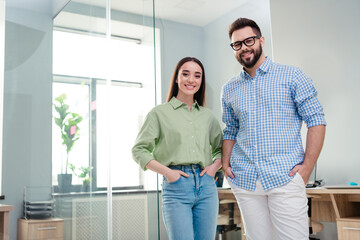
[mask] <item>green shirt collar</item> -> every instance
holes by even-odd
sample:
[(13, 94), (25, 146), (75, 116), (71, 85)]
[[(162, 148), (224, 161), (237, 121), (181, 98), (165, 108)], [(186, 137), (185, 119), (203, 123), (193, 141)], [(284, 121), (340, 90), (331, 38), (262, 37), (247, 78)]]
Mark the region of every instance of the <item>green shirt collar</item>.
[[(186, 103), (184, 103), (179, 100), (174, 96), (174, 98), (173, 96), (169, 102), (174, 109), (177, 109), (182, 106), (186, 106)], [(200, 106), (196, 100), (195, 100), (193, 104), (192, 103), (193, 108), (201, 109), (200, 108)]]

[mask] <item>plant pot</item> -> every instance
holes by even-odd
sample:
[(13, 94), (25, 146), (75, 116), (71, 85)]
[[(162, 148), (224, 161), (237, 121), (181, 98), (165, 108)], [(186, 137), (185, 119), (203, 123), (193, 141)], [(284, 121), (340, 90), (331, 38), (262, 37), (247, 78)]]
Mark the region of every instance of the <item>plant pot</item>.
[(58, 185), (60, 194), (61, 193), (66, 193), (71, 191), (72, 181), (72, 174), (58, 174), (57, 176), (58, 180)]
[(83, 184), (82, 187), (82, 192), (89, 192), (90, 190), (90, 185), (88, 184)]

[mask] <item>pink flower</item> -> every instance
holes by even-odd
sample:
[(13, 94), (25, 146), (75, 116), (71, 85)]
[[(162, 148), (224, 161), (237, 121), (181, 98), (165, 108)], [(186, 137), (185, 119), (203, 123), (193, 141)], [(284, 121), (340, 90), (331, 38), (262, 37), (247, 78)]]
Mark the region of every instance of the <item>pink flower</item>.
[(72, 126), (71, 126), (70, 130), (70, 134), (73, 135), (76, 133), (76, 126), (74, 125)]

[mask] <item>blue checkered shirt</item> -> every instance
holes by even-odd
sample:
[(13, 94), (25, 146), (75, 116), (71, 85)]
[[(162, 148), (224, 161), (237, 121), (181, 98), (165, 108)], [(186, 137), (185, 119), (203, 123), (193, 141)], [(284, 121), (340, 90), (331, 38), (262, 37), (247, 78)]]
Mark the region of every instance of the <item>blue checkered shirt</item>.
[(259, 179), (265, 191), (285, 184), (291, 180), (289, 173), (293, 167), (303, 162), (304, 154), (300, 132), (303, 120), (308, 128), (318, 125), (326, 125), (323, 110), (317, 98), (317, 92), (313, 85), (312, 80), (296, 67), (282, 65), (272, 62), (268, 56), (265, 61), (257, 70), (254, 78), (244, 71), (224, 85), (222, 95), (223, 121), (225, 126), (223, 140), (236, 140), (231, 156), (230, 162), (235, 178), (228, 180), (243, 189), (254, 191), (257, 179)]

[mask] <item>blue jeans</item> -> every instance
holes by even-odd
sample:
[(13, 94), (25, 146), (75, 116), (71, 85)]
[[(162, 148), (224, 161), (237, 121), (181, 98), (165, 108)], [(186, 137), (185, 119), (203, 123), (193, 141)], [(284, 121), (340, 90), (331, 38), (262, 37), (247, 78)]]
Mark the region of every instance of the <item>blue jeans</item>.
[(177, 181), (170, 183), (164, 177), (162, 191), (162, 209), (165, 226), (170, 240), (211, 240), (215, 239), (219, 203), (217, 190), (214, 179), (214, 178), (206, 174), (206, 173), (200, 178), (201, 166), (192, 164), (194, 165), (176, 166), (169, 166), (170, 168), (180, 170), (188, 174), (190, 177), (185, 177), (181, 176)]

